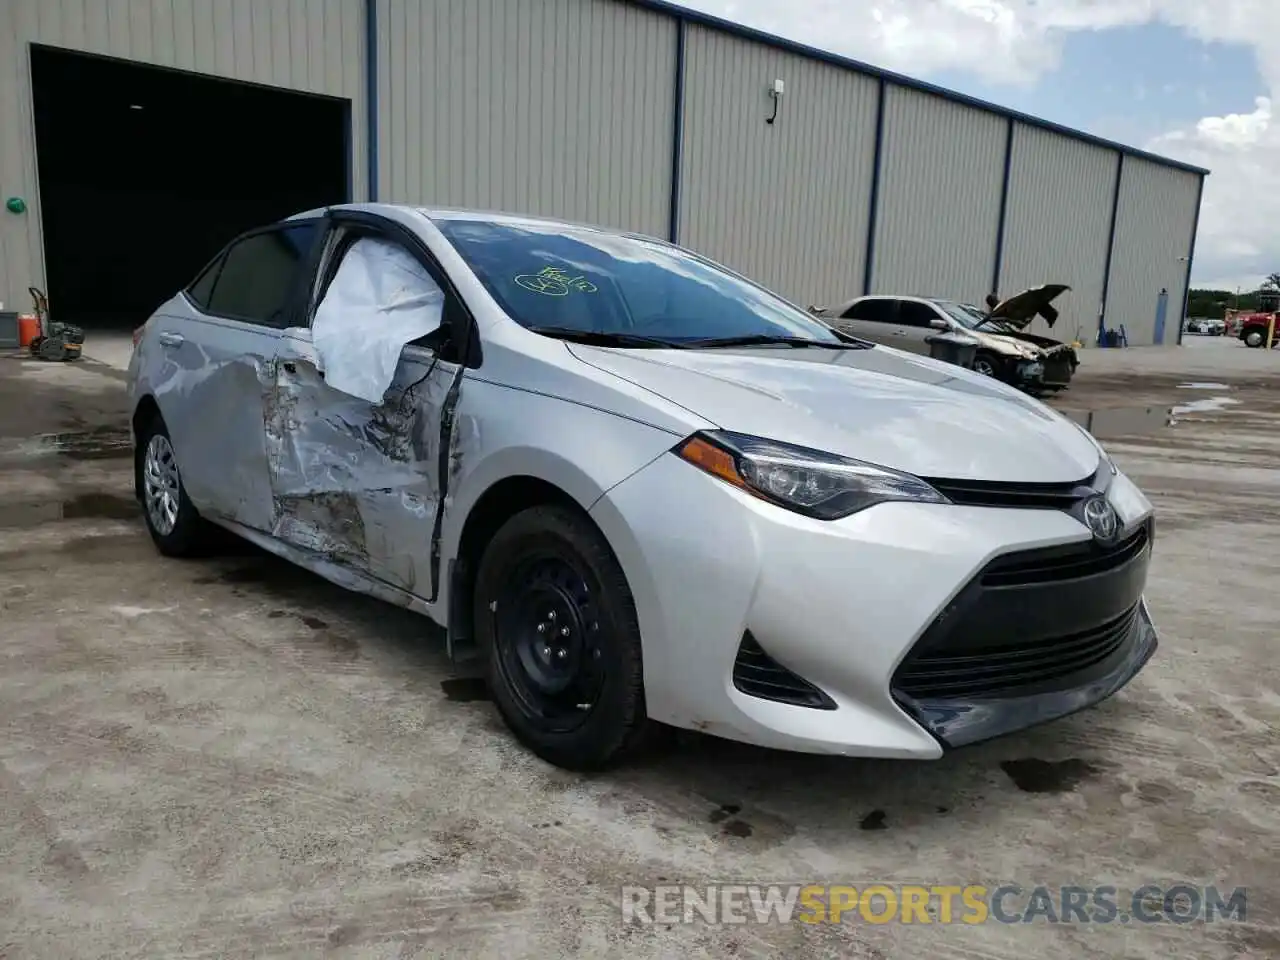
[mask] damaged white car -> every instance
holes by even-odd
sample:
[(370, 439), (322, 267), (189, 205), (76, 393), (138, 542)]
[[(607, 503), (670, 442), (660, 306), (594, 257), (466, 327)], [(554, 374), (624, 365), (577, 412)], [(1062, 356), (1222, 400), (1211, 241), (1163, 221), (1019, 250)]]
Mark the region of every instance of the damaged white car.
[(137, 489), (152, 538), (165, 555), (191, 554), (213, 523), (346, 587), (408, 607), (444, 626), (454, 658), (483, 657), (497, 708), (520, 740), (553, 764), (594, 768), (623, 757), (657, 723), (788, 750), (920, 759), (1073, 712), (1115, 693), (1143, 667), (1158, 643), (1143, 597), (1154, 530), (1151, 505), (1087, 432), (1042, 404), (986, 376), (842, 335), (753, 283), (684, 249), (639, 236), (526, 218), (361, 203), (310, 212), (238, 237), (137, 332), (130, 372)]
[(1073, 345), (1025, 330), (1036, 317), (1042, 317), (1051, 329), (1059, 316), (1052, 302), (1070, 289), (1066, 285), (1048, 284), (1030, 288), (1000, 302), (989, 297), (987, 309), (946, 299), (909, 296), (873, 295), (859, 296), (833, 311), (817, 308), (812, 311), (832, 325), (864, 339), (913, 352), (929, 355), (931, 341), (940, 333), (954, 335), (973, 342), (975, 351), (971, 365), (973, 370), (1034, 393), (1053, 392), (1067, 388), (1080, 362)]

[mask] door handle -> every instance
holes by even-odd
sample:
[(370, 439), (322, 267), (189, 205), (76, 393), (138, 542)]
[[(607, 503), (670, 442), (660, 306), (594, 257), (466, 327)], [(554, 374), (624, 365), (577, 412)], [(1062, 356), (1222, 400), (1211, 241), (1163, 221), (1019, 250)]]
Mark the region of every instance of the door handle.
[(168, 332), (163, 332), (157, 335), (157, 339), (161, 345), (168, 347), (178, 347), (184, 343), (184, 337), (179, 334)]

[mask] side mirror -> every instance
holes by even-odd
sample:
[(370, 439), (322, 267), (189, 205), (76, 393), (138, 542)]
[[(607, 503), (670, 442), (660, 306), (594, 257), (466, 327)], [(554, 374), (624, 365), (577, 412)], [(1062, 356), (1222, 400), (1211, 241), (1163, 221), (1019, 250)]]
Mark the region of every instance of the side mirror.
[(945, 320), (940, 317), (933, 317), (930, 321), (931, 328), (935, 330), (945, 331), (950, 330), (950, 324)]

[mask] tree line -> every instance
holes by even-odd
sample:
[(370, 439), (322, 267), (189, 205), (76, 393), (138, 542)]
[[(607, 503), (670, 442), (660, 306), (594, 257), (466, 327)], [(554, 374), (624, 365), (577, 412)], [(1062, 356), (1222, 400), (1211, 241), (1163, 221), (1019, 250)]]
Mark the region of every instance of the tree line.
[(1191, 317), (1223, 319), (1227, 309), (1236, 309), (1246, 311), (1259, 310), (1259, 295), (1262, 290), (1280, 290), (1280, 272), (1270, 274), (1259, 289), (1246, 292), (1206, 289), (1191, 289), (1189, 293), (1187, 315)]

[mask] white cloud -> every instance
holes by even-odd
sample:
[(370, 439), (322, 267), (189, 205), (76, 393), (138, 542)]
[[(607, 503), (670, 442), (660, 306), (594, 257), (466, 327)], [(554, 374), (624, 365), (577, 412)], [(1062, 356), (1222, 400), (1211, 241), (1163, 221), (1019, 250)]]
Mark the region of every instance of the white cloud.
[(1280, 57), (1275, 56), (1273, 38), (1280, 35), (1280, 0), (1002, 0), (711, 0), (679, 0), (683, 5), (922, 79), (943, 70), (964, 70), (995, 84), (1026, 85), (1059, 66), (1063, 38), (1073, 31), (1100, 30), (1160, 21), (1201, 40), (1237, 44), (1252, 50), (1264, 85), (1251, 109), (1226, 116), (1208, 117), (1139, 146), (1211, 169), (1204, 194), (1194, 273), (1196, 285), (1232, 281), (1229, 287), (1254, 285), (1267, 273), (1280, 269), (1280, 120), (1273, 117), (1272, 102), (1280, 102)]

